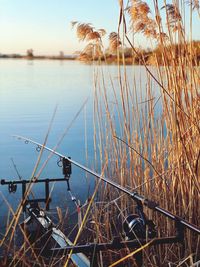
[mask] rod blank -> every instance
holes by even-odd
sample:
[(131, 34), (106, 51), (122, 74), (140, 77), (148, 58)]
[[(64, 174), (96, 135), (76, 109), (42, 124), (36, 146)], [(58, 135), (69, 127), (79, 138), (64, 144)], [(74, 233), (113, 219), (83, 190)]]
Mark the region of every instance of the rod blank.
[(200, 234), (200, 229), (198, 226), (194, 225), (180, 217), (175, 215), (168, 211), (158, 206), (158, 204), (153, 201), (147, 199), (142, 196), (141, 196), (136, 192), (132, 192), (124, 187), (110, 180), (110, 179), (103, 176), (81, 164), (73, 160), (69, 157), (67, 157), (50, 148), (32, 140), (24, 137), (22, 136), (15, 135), (12, 137), (15, 137), (20, 140), (24, 140), (26, 144), (27, 143), (31, 142), (30, 143), (34, 144), (38, 147), (43, 148), (48, 151), (62, 158), (67, 158), (69, 162), (83, 170), (99, 179), (100, 179), (108, 184), (125, 193), (130, 196), (133, 200), (137, 201), (141, 201), (144, 205), (151, 209), (156, 211), (179, 223), (185, 227), (197, 233), (198, 234)]

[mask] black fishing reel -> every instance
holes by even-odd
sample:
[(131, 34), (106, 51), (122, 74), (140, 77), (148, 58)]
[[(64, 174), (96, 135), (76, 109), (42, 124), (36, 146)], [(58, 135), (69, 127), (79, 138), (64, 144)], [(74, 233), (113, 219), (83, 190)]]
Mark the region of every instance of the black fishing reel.
[(144, 221), (139, 215), (135, 214), (131, 215), (129, 215), (125, 220), (123, 224), (124, 231), (126, 235), (126, 237), (130, 240), (137, 239), (137, 238), (141, 239), (152, 238), (156, 237), (157, 233), (156, 228), (155, 230), (155, 225), (152, 220), (148, 220)]
[(129, 215), (125, 220), (123, 224), (124, 231), (126, 235), (127, 238), (131, 240), (139, 238), (140, 239), (153, 238), (157, 236), (157, 233), (156, 226), (153, 221), (148, 219), (143, 210), (143, 206), (141, 202), (139, 201), (138, 200), (136, 210), (136, 214)]

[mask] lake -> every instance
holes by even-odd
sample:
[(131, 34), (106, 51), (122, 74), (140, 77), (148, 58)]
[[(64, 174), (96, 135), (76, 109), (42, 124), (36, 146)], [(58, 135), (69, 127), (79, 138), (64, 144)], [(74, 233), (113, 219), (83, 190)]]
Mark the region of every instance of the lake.
[[(32, 144), (25, 145), (24, 142), (13, 139), (12, 134), (21, 135), (39, 142), (43, 143), (56, 106), (57, 110), (49, 136), (47, 144), (51, 148), (55, 146), (65, 130), (70, 124), (76, 114), (88, 97), (88, 101), (84, 108), (67, 133), (61, 144), (57, 150), (67, 156), (71, 156), (75, 160), (92, 168), (94, 167), (93, 146), (93, 76), (94, 66), (76, 61), (27, 60), (0, 59), (0, 153), (0, 178), (11, 180), (19, 178), (13, 165), (15, 164), (21, 177), (28, 179), (30, 178), (37, 159), (38, 154)], [(92, 185), (95, 178), (88, 178), (84, 172), (73, 166), (71, 181), (71, 187), (77, 197), (84, 201), (88, 195), (88, 183)], [(62, 208), (72, 208), (73, 204), (69, 200), (67, 193), (67, 185), (56, 184), (54, 188), (52, 198), (52, 207), (60, 206)], [(57, 157), (52, 157), (43, 171), (40, 177), (62, 177), (62, 169), (57, 166)], [(19, 188), (15, 194), (9, 194), (7, 187), (1, 185), (0, 190), (11, 205), (15, 209), (21, 197), (21, 188)], [(141, 83), (141, 72), (144, 72), (144, 67), (136, 66), (128, 66), (127, 69), (130, 80), (133, 68)], [(118, 68), (114, 64), (106, 67), (106, 72), (111, 74), (115, 82), (117, 82)], [(5, 216), (8, 210), (1, 196), (0, 197), (1, 221), (5, 221)], [(36, 186), (34, 191), (37, 196), (42, 197), (44, 191), (42, 186)], [(142, 80), (142, 85), (145, 90), (146, 78), (144, 74)], [(109, 79), (106, 79), (105, 82), (109, 89), (111, 85)], [(44, 153), (41, 163), (47, 158), (48, 153)], [(86, 159), (86, 143), (88, 151), (88, 162)], [(158, 96), (158, 92), (154, 94)]]

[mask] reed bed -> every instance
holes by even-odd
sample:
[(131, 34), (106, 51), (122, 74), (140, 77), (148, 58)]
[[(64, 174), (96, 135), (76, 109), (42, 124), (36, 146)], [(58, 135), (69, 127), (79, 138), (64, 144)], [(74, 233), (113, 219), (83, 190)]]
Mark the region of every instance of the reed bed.
[[(160, 206), (199, 226), (200, 212), (200, 185), (199, 180), (200, 160), (200, 127), (199, 120), (200, 102), (199, 91), (200, 85), (198, 60), (195, 55), (192, 39), (192, 20), (193, 12), (199, 12), (199, 6), (196, 2), (184, 3), (180, 1), (175, 1), (171, 4), (163, 3), (163, 7), (158, 6), (158, 2), (153, 0), (154, 8), (153, 13), (146, 1), (129, 1), (128, 7), (120, 0), (120, 14), (118, 32), (110, 34), (110, 49), (114, 50), (118, 57), (118, 69), (117, 78), (110, 73), (110, 69), (106, 64), (106, 59), (101, 63), (102, 56), (98, 58), (98, 65), (95, 69), (94, 80), (94, 125), (95, 129), (94, 144), (98, 159), (102, 164), (107, 162), (106, 175), (118, 183), (132, 190), (136, 190), (143, 195), (158, 202)], [(102, 242), (107, 240), (111, 241), (116, 233), (123, 232), (120, 228), (126, 216), (134, 211), (134, 203), (124, 195), (120, 196), (119, 192), (103, 184), (100, 199), (107, 202), (107, 206), (98, 207), (94, 213), (93, 219), (98, 227), (96, 239)], [(191, 266), (200, 259), (200, 239), (189, 231), (185, 233), (185, 255), (181, 255), (180, 245), (167, 245), (144, 250), (144, 266)], [(126, 67), (123, 51), (127, 43), (132, 49), (134, 63), (134, 57), (138, 52), (130, 38), (129, 26), (134, 31), (134, 35), (138, 33), (142, 34), (152, 42), (158, 43), (161, 54), (159, 59), (154, 55), (154, 66), (147, 65), (143, 55), (139, 55), (143, 67)], [(156, 223), (160, 237), (174, 235), (175, 229), (173, 222), (161, 216), (146, 209), (146, 213)], [(102, 259), (106, 256), (112, 264), (118, 253), (118, 259), (124, 257), (124, 251), (106, 253), (100, 258), (103, 267), (105, 263)], [(190, 8), (190, 43), (188, 40), (184, 15), (188, 8)], [(102, 44), (99, 36), (94, 43)], [(130, 18), (130, 25), (127, 24), (127, 11)], [(160, 12), (164, 12), (165, 20), (161, 18)], [(160, 110), (156, 110), (158, 106), (162, 106)], [(97, 58), (96, 53), (92, 58)], [(125, 260), (122, 264), (128, 264)]]
[[(89, 42), (81, 58), (88, 59), (89, 54), (94, 61), (94, 153), (96, 168), (101, 169), (104, 174), (114, 181), (155, 201), (162, 207), (198, 226), (200, 217), (200, 185), (199, 181), (200, 161), (200, 100), (199, 91), (200, 85), (198, 60), (192, 43), (193, 11), (199, 16), (199, 5), (197, 0), (186, 3), (178, 0), (169, 5), (164, 1), (161, 7), (156, 0), (152, 2), (153, 10), (151, 10), (147, 2), (133, 0), (127, 2), (119, 1), (119, 8), (120, 12), (118, 30), (109, 35), (110, 49), (117, 56), (118, 62), (118, 72), (113, 74), (110, 66), (108, 66), (102, 39), (106, 33), (104, 29), (97, 30), (90, 24), (74, 22), (72, 27), (76, 27), (78, 39)], [(107, 185), (98, 183), (92, 198), (88, 205), (83, 206), (82, 211), (86, 213), (75, 242), (80, 242), (80, 235), (83, 229), (91, 233), (90, 238), (84, 237), (88, 241), (107, 242), (113, 240), (114, 236), (119, 235), (124, 239), (122, 225), (127, 215), (135, 212), (135, 203), (130, 198)], [(70, 266), (67, 256), (54, 259), (46, 259), (34, 252), (34, 244), (30, 244), (26, 233), (19, 223), (20, 214), (22, 209), (22, 202), (15, 213), (4, 198), (13, 219), (8, 221), (6, 233), (1, 239), (1, 245), (4, 249), (6, 254), (1, 262), (1, 266)], [(185, 235), (185, 254), (181, 255), (181, 246), (176, 244), (152, 247), (148, 244), (140, 249), (143, 253), (144, 266), (193, 266), (197, 266), (200, 258), (200, 238), (186, 230)], [(98, 262), (99, 266), (136, 266), (131, 249), (116, 251), (108, 251), (99, 253)], [(139, 52), (130, 36), (137, 34), (141, 34), (150, 41), (159, 45), (160, 54), (159, 59), (156, 53), (151, 59), (152, 66), (148, 65), (143, 54)], [(175, 234), (175, 227), (173, 222), (160, 215), (145, 208), (145, 213), (154, 221), (157, 226), (159, 236), (169, 236)], [(138, 56), (143, 66), (126, 66), (124, 48), (128, 45), (132, 50), (132, 63)], [(15, 239), (15, 232), (18, 227), (25, 240), (21, 248), (16, 250)], [(190, 38), (188, 43), (186, 30), (185, 11), (190, 8)], [(37, 171), (43, 150), (42, 149), (31, 178), (39, 176), (51, 155), (47, 159), (44, 163), (41, 170)], [(54, 113), (44, 144), (45, 146), (54, 118)], [(67, 127), (57, 145), (59, 145), (69, 128)], [(58, 209), (58, 217), (64, 220), (62, 213)]]

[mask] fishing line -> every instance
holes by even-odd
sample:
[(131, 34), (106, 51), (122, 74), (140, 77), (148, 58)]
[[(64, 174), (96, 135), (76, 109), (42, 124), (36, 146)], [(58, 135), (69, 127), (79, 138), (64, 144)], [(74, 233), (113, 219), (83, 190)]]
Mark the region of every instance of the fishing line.
[(16, 172), (19, 179), (20, 180), (22, 180), (22, 176), (20, 174), (14, 161), (12, 157), (11, 160), (11, 161)]
[[(70, 123), (66, 128), (56, 145), (55, 145), (53, 149), (49, 150), (51, 152), (48, 156), (46, 160), (41, 167), (37, 174), (37, 177), (39, 177), (45, 167), (50, 159), (53, 155), (55, 151), (59, 146), (68, 132), (71, 127), (80, 114), (84, 107), (88, 101), (89, 97), (83, 102), (83, 104), (82, 105)], [(34, 144), (37, 144), (37, 148), (38, 146), (42, 148), (46, 145), (42, 144), (44, 145), (36, 143)], [(31, 142), (31, 140), (30, 139), (26, 139), (26, 141)], [(20, 136), (18, 136), (18, 137), (20, 140)], [(17, 137), (17, 136), (14, 135), (14, 137)]]

